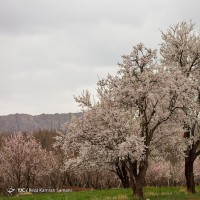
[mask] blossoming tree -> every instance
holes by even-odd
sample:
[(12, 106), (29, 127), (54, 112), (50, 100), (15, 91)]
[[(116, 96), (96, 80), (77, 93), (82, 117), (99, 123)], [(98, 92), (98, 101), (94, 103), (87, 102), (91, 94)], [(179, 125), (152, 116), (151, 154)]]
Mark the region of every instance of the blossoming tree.
[(60, 137), (58, 137), (57, 144), (61, 145), (66, 155), (67, 164), (86, 162), (90, 165), (95, 162), (104, 166), (109, 165), (113, 167), (115, 163), (120, 161), (120, 165), (124, 165), (129, 177), (133, 193), (140, 198), (143, 198), (143, 189), (145, 182), (145, 178), (148, 166), (149, 157), (152, 150), (156, 148), (158, 144), (175, 134), (181, 134), (183, 130), (181, 124), (182, 119), (185, 117), (185, 113), (188, 109), (188, 103), (193, 95), (192, 84), (178, 69), (167, 69), (157, 63), (156, 56), (156, 51), (146, 48), (142, 43), (132, 48), (134, 49), (129, 55), (123, 56), (123, 63), (118, 65), (120, 68), (116, 76), (107, 75), (107, 78), (100, 80), (97, 85), (97, 99), (93, 101), (89, 92), (84, 92), (82, 96), (75, 98), (78, 103), (84, 108), (84, 115), (79, 119), (74, 119), (66, 128), (66, 132)]
[(200, 108), (200, 35), (194, 31), (194, 24), (191, 22), (182, 22), (174, 26), (171, 26), (166, 32), (162, 32), (162, 36), (163, 42), (161, 45), (161, 52), (162, 58), (161, 60), (164, 65), (170, 67), (174, 67), (174, 69), (179, 69), (186, 78), (192, 82), (194, 86), (193, 89), (195, 89), (194, 94), (190, 100), (191, 108), (187, 114), (187, 120), (184, 121), (184, 136), (186, 140), (187, 146), (185, 153), (185, 174), (187, 186), (188, 191), (193, 193), (195, 192), (194, 171), (193, 173), (194, 163), (195, 159), (200, 155), (200, 122), (199, 118)]
[(36, 141), (31, 135), (25, 135), (22, 133), (16, 133), (8, 137), (4, 138), (0, 152), (0, 166), (1, 176), (6, 186), (13, 186), (17, 188), (23, 187), (28, 188), (32, 185), (34, 187), (36, 182), (43, 177), (51, 173), (53, 169), (49, 167), (51, 163), (53, 155), (51, 152), (47, 152), (46, 150), (42, 149), (41, 144)]

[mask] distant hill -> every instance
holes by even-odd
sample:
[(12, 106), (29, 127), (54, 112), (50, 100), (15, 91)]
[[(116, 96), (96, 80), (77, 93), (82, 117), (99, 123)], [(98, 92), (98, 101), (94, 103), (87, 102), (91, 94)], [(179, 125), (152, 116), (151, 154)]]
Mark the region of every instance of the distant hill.
[(51, 130), (60, 129), (62, 124), (66, 123), (66, 122), (70, 121), (73, 115), (79, 116), (82, 114), (80, 113), (68, 113), (66, 114), (48, 114), (34, 115), (34, 116), (27, 114), (13, 114), (5, 116), (0, 116), (0, 133), (4, 132), (8, 132), (10, 133), (19, 131), (30, 132), (31, 132), (43, 129), (47, 130)]

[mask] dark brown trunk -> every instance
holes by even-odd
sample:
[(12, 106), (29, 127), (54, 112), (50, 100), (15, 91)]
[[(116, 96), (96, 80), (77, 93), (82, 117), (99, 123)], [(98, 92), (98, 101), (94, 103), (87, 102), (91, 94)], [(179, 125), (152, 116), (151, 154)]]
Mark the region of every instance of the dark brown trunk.
[(124, 188), (130, 188), (130, 183), (128, 173), (126, 169), (126, 166), (124, 161), (119, 161), (121, 162), (117, 162), (116, 165), (116, 173), (120, 179), (122, 184)]
[(144, 199), (144, 194), (143, 189), (145, 185), (145, 183), (146, 173), (148, 165), (147, 161), (141, 161), (139, 165), (139, 169), (137, 177), (135, 177), (136, 183), (136, 193), (135, 193), (138, 198), (140, 199)]
[(139, 199), (144, 199), (144, 194), (143, 190), (145, 183), (146, 172), (147, 170), (148, 165), (147, 161), (141, 161), (138, 167), (138, 163), (137, 162), (133, 163), (130, 163), (131, 168), (130, 173), (130, 178), (131, 186), (133, 193), (133, 195), (137, 197)]
[[(194, 140), (191, 146), (188, 146), (187, 150), (185, 152), (186, 155), (185, 160), (185, 175), (187, 188), (188, 192), (193, 193), (197, 192), (195, 190), (194, 172), (194, 162), (198, 155), (198, 152), (196, 152), (198, 148), (199, 144), (199, 141), (194, 142)], [(185, 124), (184, 126), (185, 130), (186, 130), (184, 134), (184, 138), (189, 139), (195, 136), (195, 131), (196, 123), (194, 123), (191, 128), (189, 125)]]
[(133, 194), (133, 197), (135, 195), (136, 191), (136, 187), (135, 182), (133, 176), (130, 175), (130, 186), (132, 190)]
[(195, 190), (194, 172), (193, 168), (194, 166), (194, 161), (195, 159), (193, 157), (189, 156), (185, 158), (185, 171), (186, 183), (188, 192), (193, 193), (197, 192)]
[(144, 199), (144, 194), (143, 190), (144, 186), (143, 178), (141, 177), (137, 177), (136, 180), (136, 187), (135, 196), (139, 198), (140, 199)]
[(20, 188), (21, 186), (21, 172), (19, 170), (16, 175), (17, 179), (17, 188)]
[(27, 178), (26, 188), (27, 188), (28, 190), (29, 186), (31, 179), (30, 175), (28, 175)]

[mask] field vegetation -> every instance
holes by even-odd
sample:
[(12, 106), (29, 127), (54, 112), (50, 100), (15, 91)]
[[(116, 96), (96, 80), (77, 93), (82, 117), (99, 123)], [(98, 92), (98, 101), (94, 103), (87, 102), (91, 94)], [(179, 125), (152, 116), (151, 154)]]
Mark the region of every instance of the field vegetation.
[[(6, 197), (4, 196), (0, 197), (1, 200), (129, 200), (133, 199), (133, 197), (131, 189), (108, 189), (106, 190), (101, 190), (81, 191), (77, 192), (61, 193), (56, 193), (36, 194), (26, 193), (22, 195), (18, 195), (13, 197)], [(197, 193), (193, 194), (188, 193), (185, 187), (148, 187), (144, 189), (145, 195), (145, 199), (148, 200), (181, 200), (185, 199), (186, 200), (199, 200), (200, 198), (200, 187), (196, 187)], [(135, 200), (138, 198), (134, 198)]]

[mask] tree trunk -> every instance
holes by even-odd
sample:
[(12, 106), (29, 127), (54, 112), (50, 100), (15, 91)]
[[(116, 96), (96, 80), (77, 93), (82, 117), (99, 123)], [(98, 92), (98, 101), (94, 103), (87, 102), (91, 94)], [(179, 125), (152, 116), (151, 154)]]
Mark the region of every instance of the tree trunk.
[(128, 173), (126, 169), (125, 162), (123, 161), (119, 161), (121, 162), (116, 162), (116, 173), (120, 179), (122, 184), (124, 188), (130, 188), (130, 183)]
[(135, 183), (136, 188), (135, 192), (135, 196), (139, 198), (140, 199), (144, 199), (144, 194), (143, 190), (144, 186), (143, 178), (139, 176), (136, 178), (136, 185)]
[(144, 199), (144, 194), (143, 189), (145, 184), (146, 170), (147, 172), (148, 162), (146, 161), (140, 161), (139, 165), (139, 167), (137, 162), (131, 163), (129, 163), (131, 167), (129, 168), (131, 169), (129, 173), (130, 178), (131, 186), (133, 193), (133, 195), (137, 197), (139, 199)]
[(188, 155), (189, 156), (185, 158), (185, 173), (187, 188), (188, 192), (193, 193), (197, 192), (195, 190), (194, 172), (193, 168), (194, 164), (194, 160), (196, 159), (192, 159), (194, 158)]
[[(198, 139), (195, 143), (194, 140), (191, 146), (188, 146), (187, 150), (185, 152), (186, 155), (185, 160), (185, 175), (187, 188), (188, 192), (193, 193), (197, 192), (195, 190), (194, 172), (194, 162), (198, 155), (199, 155), (198, 152), (196, 152), (199, 146), (199, 141)], [(186, 130), (184, 134), (184, 137), (188, 139), (192, 137), (194, 137), (196, 124), (195, 122), (192, 127), (185, 125), (185, 128)]]
[(136, 183), (135, 186), (136, 184), (136, 188), (135, 195), (140, 199), (144, 199), (144, 194), (143, 189), (145, 185), (146, 172), (147, 170), (148, 165), (147, 161), (141, 161), (139, 165), (139, 169), (138, 174), (135, 178)]

